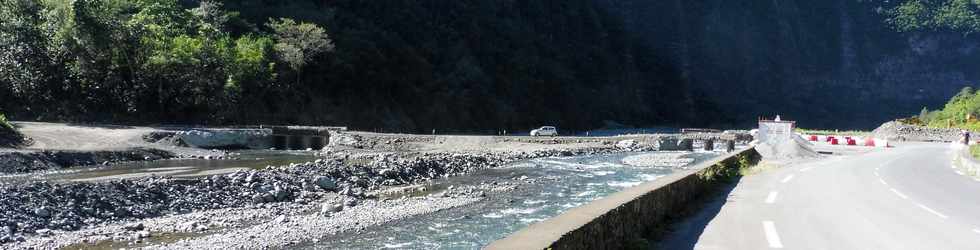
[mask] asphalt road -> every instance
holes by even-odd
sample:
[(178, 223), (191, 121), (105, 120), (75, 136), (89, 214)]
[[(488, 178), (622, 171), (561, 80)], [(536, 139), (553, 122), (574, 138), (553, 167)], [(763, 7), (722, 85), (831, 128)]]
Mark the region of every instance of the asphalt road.
[(867, 153), (845, 156), (832, 156), (744, 177), (724, 196), (719, 197), (696, 215), (677, 226), (673, 232), (656, 245), (661, 249), (968, 249), (980, 249), (980, 181), (959, 174), (952, 167), (952, 151), (948, 144), (922, 144), (903, 144), (895, 148), (876, 150)]

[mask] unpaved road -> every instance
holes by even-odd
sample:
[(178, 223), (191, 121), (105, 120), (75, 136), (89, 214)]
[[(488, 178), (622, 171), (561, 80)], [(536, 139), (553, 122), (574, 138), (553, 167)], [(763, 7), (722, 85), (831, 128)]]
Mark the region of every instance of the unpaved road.
[(721, 197), (697, 215), (684, 222), (659, 245), (661, 249), (943, 249), (976, 249), (980, 242), (980, 182), (959, 174), (951, 166), (951, 150), (947, 144), (932, 143), (901, 144), (894, 148), (874, 151), (856, 155), (829, 157), (744, 177), (730, 193)]
[(88, 151), (111, 150), (122, 150), (137, 147), (146, 147), (150, 145), (142, 140), (142, 135), (159, 130), (147, 127), (80, 125), (63, 124), (59, 123), (27, 122), (15, 122), (21, 132), (35, 141), (26, 149), (49, 150), (67, 150)]

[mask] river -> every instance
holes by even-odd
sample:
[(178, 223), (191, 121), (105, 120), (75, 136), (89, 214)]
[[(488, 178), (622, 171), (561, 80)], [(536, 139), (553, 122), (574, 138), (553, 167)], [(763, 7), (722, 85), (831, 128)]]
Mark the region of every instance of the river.
[(441, 180), (430, 186), (436, 190), (454, 186), (472, 185), (496, 181), (519, 181), (525, 178), (536, 181), (509, 192), (490, 194), (488, 198), (474, 204), (411, 218), (357, 232), (344, 233), (321, 239), (316, 243), (307, 243), (304, 248), (363, 249), (394, 248), (427, 249), (477, 249), (534, 223), (557, 215), (565, 211), (627, 188), (673, 173), (678, 168), (669, 166), (650, 166), (638, 167), (624, 164), (624, 158), (649, 154), (681, 154), (695, 163), (715, 157), (719, 153), (711, 152), (689, 153), (667, 152), (648, 152), (607, 155), (536, 159), (514, 163), (504, 167), (481, 171), (464, 176)]

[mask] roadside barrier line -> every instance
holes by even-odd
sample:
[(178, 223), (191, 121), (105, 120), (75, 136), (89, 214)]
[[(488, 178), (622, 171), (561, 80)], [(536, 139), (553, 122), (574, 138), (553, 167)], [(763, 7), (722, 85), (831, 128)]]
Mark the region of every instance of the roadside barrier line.
[(921, 204), (917, 204), (919, 207), (939, 217), (943, 219), (947, 219), (949, 217), (945, 215), (926, 206)]
[(769, 204), (773, 204), (775, 201), (778, 195), (778, 193), (779, 192), (773, 191), (769, 193), (765, 201), (765, 203)]
[(763, 221), (762, 223), (766, 238), (770, 248), (784, 248), (778, 234), (772, 221)]
[(792, 174), (788, 176), (781, 180), (781, 183), (786, 183), (793, 179), (794, 175), (793, 176)]

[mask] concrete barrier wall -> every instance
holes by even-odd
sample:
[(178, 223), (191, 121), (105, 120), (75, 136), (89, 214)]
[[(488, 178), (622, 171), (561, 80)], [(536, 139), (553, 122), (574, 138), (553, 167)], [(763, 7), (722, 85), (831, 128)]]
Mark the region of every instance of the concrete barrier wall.
[(737, 151), (704, 163), (699, 164), (691, 169), (672, 174), (622, 191), (568, 211), (558, 216), (532, 225), (489, 245), (488, 249), (622, 249), (633, 239), (649, 236), (658, 228), (662, 228), (668, 223), (669, 218), (703, 201), (702, 199), (739, 174), (739, 166), (755, 164), (761, 157), (753, 147)]

